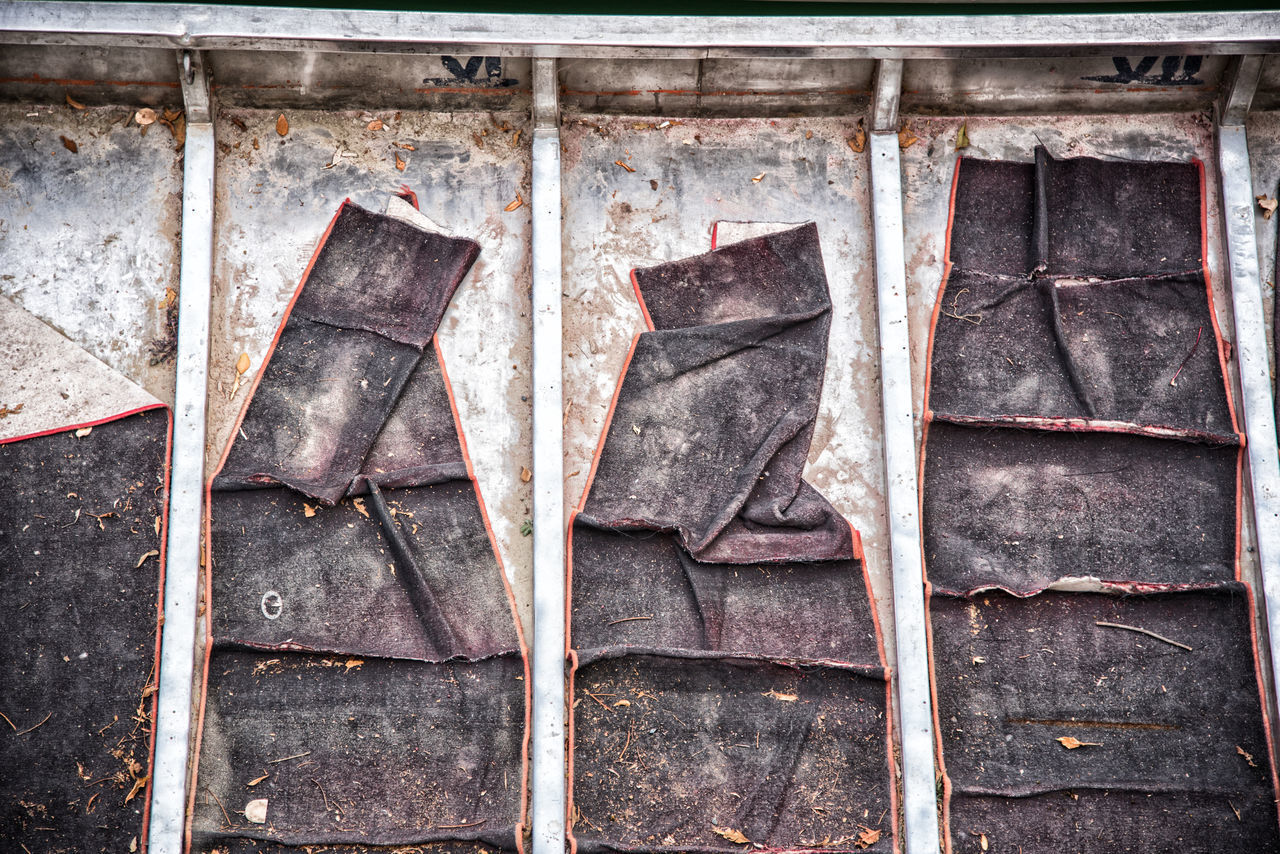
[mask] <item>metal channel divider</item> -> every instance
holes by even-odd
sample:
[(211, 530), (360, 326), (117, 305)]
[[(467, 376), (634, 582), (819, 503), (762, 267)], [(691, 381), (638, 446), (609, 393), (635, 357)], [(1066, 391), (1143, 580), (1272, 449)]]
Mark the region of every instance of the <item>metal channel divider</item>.
[(533, 854), (561, 854), (565, 851), (567, 810), (566, 739), (566, 535), (563, 492), (562, 383), (562, 210), (559, 107), (556, 59), (533, 59), (532, 225), (533, 301), (532, 359), (533, 403), (533, 582), (531, 760), (531, 829)]
[(934, 733), (927, 645), (912, 386), (906, 280), (898, 110), (903, 70), (903, 60), (881, 60), (877, 63), (869, 145), (878, 325), (880, 349), (884, 466), (893, 586), (898, 731), (900, 735), (905, 854), (937, 854), (939, 847), (937, 789), (934, 756)]
[(191, 723), (204, 486), (206, 407), (213, 255), (215, 143), (208, 80), (200, 52), (179, 49), (177, 58), (187, 120), (184, 160), (176, 382), (173, 422), (162, 629), (148, 841), (151, 854), (179, 854), (183, 851)]
[[(1248, 480), (1252, 497), (1258, 560), (1268, 630), (1269, 650), (1273, 676), (1279, 677), (1280, 655), (1280, 462), (1254, 215), (1254, 196), (1245, 122), (1261, 69), (1262, 56), (1246, 56), (1233, 59), (1216, 118), (1218, 164), (1235, 331), (1235, 349), (1239, 376), (1248, 462)], [(1280, 677), (1273, 682), (1280, 692)]]

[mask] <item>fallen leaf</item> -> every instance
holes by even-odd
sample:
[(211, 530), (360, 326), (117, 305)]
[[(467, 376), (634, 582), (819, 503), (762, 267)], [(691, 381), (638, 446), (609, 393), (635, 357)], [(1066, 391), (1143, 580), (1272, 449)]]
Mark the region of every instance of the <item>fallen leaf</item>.
[(731, 842), (742, 844), (749, 844), (750, 840), (738, 830), (729, 827), (713, 826), (713, 830), (715, 834)]
[(132, 788), (124, 800), (126, 804), (136, 796), (146, 785), (151, 775), (147, 775), (140, 778), (135, 778)]
[(305, 518), (313, 518), (316, 514), (316, 507), (305, 503), (303, 503), (304, 515)]
[(1071, 736), (1065, 736), (1055, 739), (1067, 749), (1072, 750), (1085, 746), (1103, 746), (1099, 743), (1083, 742)]
[(158, 537), (161, 531), (162, 521), (162, 517), (157, 515), (154, 519), (154, 531)]
[(793, 694), (781, 693), (774, 690), (771, 690), (762, 694), (764, 696), (771, 697), (777, 700), (785, 702), (796, 702), (798, 699), (798, 695)]
[(16, 414), (22, 411), (22, 410), (26, 403), (19, 403), (13, 406), (5, 405), (0, 405), (0, 418), (4, 418), (10, 415)]
[(860, 826), (861, 830), (855, 842), (858, 848), (867, 848), (879, 841), (882, 834), (882, 830)]
[(982, 851), (987, 851), (989, 847), (989, 843), (987, 838), (984, 834), (980, 834), (979, 842)]
[(154, 549), (147, 552), (140, 557), (135, 565), (135, 569), (140, 568), (145, 561), (149, 558), (159, 556), (159, 551)]
[(1241, 747), (1237, 745), (1237, 752), (1240, 756), (1244, 757), (1247, 763), (1252, 767), (1258, 767), (1255, 762), (1251, 754), (1247, 752)]
[(363, 498), (354, 498), (352, 501), (353, 507), (366, 519), (370, 518), (369, 513), (365, 506)]
[(93, 427), (83, 427), (75, 431), (75, 436), (78, 438), (82, 438), (89, 435), (92, 431)]
[(395, 164), (397, 170), (404, 172), (407, 166), (407, 162), (398, 154), (394, 154)]
[(620, 167), (629, 173), (634, 173), (636, 170), (632, 167), (623, 161), (619, 159), (614, 161), (616, 165)]
[(236, 371), (238, 375), (242, 375), (248, 371), (251, 365), (251, 361), (247, 353), (242, 353), (239, 357), (236, 364)]
[(482, 136), (478, 134), (473, 133), (473, 139), (477, 147), (482, 148), (484, 147), (484, 142)]
[(1263, 211), (1263, 215), (1264, 219), (1270, 219), (1277, 208), (1278, 203), (1275, 198), (1271, 198), (1265, 195), (1260, 195), (1256, 197), (1259, 206)]
[(165, 296), (161, 303), (161, 307), (166, 309), (173, 305), (178, 296), (177, 291), (171, 287), (166, 287), (165, 292)]
[(519, 141), (522, 131), (522, 130), (517, 129), (514, 134), (511, 143), (511, 147), (518, 147)]
[(759, 183), (766, 177), (766, 173), (762, 172), (756, 176), (751, 179), (752, 183)]
[(863, 121), (859, 120), (857, 127), (852, 138), (847, 141), (848, 146), (856, 153), (863, 153), (866, 147), (867, 137)]
[(153, 109), (149, 108), (141, 108), (134, 113), (134, 121), (140, 126), (145, 127), (154, 123), (157, 121), (157, 115)]
[(345, 663), (345, 667), (348, 672), (352, 669), (361, 667), (364, 663), (363, 659), (353, 658), (349, 658)]
[(378, 131), (384, 129), (384, 124), (382, 120), (378, 119), (375, 119), (367, 124), (366, 129), (372, 131)]
[(250, 781), (246, 785), (249, 787), (253, 787), (268, 779), (270, 774), (264, 774)]
[(520, 194), (517, 192), (516, 199), (507, 205), (504, 209), (505, 212), (510, 212), (517, 209), (523, 205), (523, 200)]
[(632, 431), (637, 435), (641, 435), (641, 428), (637, 425), (633, 424), (631, 427)]
[(630, 701), (625, 699), (616, 701), (612, 705), (615, 707), (627, 707), (631, 705)]
[(908, 125), (904, 125), (898, 133), (898, 138), (900, 149), (907, 149), (920, 140), (911, 130)]
[(394, 145), (400, 149), (412, 151), (416, 151), (416, 147), (411, 144), (407, 143), (395, 142)]
[(805, 139), (807, 140), (812, 139), (813, 133), (811, 130), (807, 130), (805, 134)]
[(256, 799), (247, 803), (243, 811), (247, 821), (257, 824), (265, 824), (268, 806), (268, 799)]
[(64, 148), (73, 153), (78, 153), (78, 146), (75, 141), (63, 135), (60, 139)]
[(131, 852), (136, 852), (138, 845), (138, 840), (137, 836), (133, 836), (130, 841), (129, 850)]
[(522, 466), (520, 477), (521, 482), (528, 483), (531, 479), (532, 473), (528, 467)]
[(532, 521), (529, 519), (525, 519), (520, 526), (520, 532), (522, 536), (530, 536), (533, 531)]
[(286, 136), (289, 132), (289, 123), (284, 114), (280, 114), (276, 123), (276, 131), (281, 137)]
[(970, 143), (967, 131), (967, 119), (960, 127), (957, 134), (955, 145), (956, 150), (962, 150), (969, 147)]
[(69, 94), (65, 94), (65, 100), (68, 105), (78, 110), (85, 110), (86, 106), (72, 98)]

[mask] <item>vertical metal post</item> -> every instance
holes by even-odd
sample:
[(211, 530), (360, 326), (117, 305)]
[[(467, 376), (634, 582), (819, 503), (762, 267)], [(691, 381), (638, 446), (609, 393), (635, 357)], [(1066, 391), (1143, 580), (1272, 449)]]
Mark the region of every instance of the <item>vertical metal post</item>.
[[(1280, 464), (1256, 235), (1251, 167), (1244, 123), (1260, 71), (1261, 56), (1245, 56), (1234, 59), (1228, 74), (1228, 85), (1218, 109), (1217, 151), (1235, 332), (1235, 349), (1239, 374), (1248, 461), (1248, 478), (1252, 497), (1259, 566), (1267, 619), (1270, 654), (1273, 676), (1280, 661)], [(1279, 677), (1272, 684), (1280, 685)]]
[(533, 657), (533, 695), (531, 748), (532, 854), (564, 854), (566, 834), (566, 714), (565, 681), (566, 641), (565, 579), (566, 575), (562, 435), (562, 330), (561, 319), (562, 229), (560, 139), (557, 74), (555, 59), (533, 59), (532, 226), (533, 282)]
[(937, 854), (939, 846), (933, 722), (926, 636), (921, 541), (907, 305), (900, 158), (897, 132), (902, 60), (883, 60), (878, 63), (869, 145), (883, 414), (883, 439), (897, 653), (896, 684), (901, 752), (906, 854)]
[(183, 849), (196, 629), (204, 473), (206, 395), (212, 270), (215, 149), (208, 81), (200, 53), (181, 49), (177, 55), (187, 121), (184, 161), (176, 395), (174, 410), (164, 593), (164, 623), (162, 633), (148, 847), (152, 854), (181, 854)]

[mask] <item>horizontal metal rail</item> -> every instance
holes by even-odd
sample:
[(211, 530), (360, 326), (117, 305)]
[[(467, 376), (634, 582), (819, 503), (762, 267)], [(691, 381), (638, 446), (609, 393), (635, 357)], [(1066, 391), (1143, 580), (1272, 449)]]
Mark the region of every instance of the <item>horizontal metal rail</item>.
[(394, 53), (487, 53), (509, 56), (578, 57), (792, 57), (897, 59), (959, 56), (1110, 55), (1157, 50), (1164, 54), (1235, 54), (1272, 52), (1280, 48), (1280, 13), (1267, 11), (1172, 13), (1028, 15), (786, 16), (777, 17), (514, 14), (494, 14), (279, 8), (193, 4), (54, 2), (0, 1), (0, 42), (11, 43), (221, 49), (305, 50)]

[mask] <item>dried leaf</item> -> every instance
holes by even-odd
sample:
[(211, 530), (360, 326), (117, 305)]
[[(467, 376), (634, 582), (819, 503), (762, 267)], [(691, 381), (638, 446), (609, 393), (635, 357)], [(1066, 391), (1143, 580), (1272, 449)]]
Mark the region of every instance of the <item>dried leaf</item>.
[(157, 515), (154, 519), (154, 527), (155, 533), (158, 537), (160, 535), (162, 523), (162, 517)]
[(907, 149), (919, 141), (919, 138), (911, 130), (908, 125), (904, 125), (898, 133), (898, 138), (900, 149)]
[(256, 799), (247, 803), (243, 811), (247, 821), (257, 824), (265, 824), (266, 820), (268, 805), (268, 799)]
[(762, 172), (756, 176), (751, 179), (752, 183), (759, 183), (766, 177), (766, 173)]
[(1059, 743), (1067, 749), (1072, 750), (1085, 746), (1103, 746), (1099, 743), (1083, 742), (1071, 736), (1064, 736), (1056, 739)]
[(520, 477), (521, 482), (528, 483), (531, 479), (532, 473), (528, 467), (522, 466)]
[(629, 707), (631, 704), (629, 700), (622, 699), (617, 701), (612, 704), (615, 707)]
[(1256, 197), (1259, 206), (1263, 211), (1263, 215), (1264, 219), (1270, 219), (1277, 208), (1278, 203), (1275, 198), (1271, 198), (1265, 195), (1260, 195)]
[(356, 511), (362, 515), (366, 519), (370, 518), (370, 514), (366, 508), (362, 498), (353, 498), (352, 504)]
[(5, 405), (0, 405), (0, 418), (4, 418), (10, 415), (16, 414), (22, 411), (22, 410), (26, 403), (19, 403), (13, 406)]
[(855, 845), (860, 848), (867, 848), (879, 841), (882, 834), (882, 830), (860, 826), (861, 828), (859, 835), (855, 841)]
[(1242, 747), (1237, 745), (1237, 752), (1240, 756), (1244, 757), (1247, 763), (1252, 767), (1258, 767), (1254, 760), (1252, 755), (1244, 750)]
[(960, 127), (957, 134), (955, 145), (955, 149), (958, 151), (969, 147), (970, 141), (967, 132), (967, 119)]
[(813, 135), (813, 133), (810, 129), (805, 132), (805, 139), (807, 140), (812, 139)]
[(146, 785), (151, 775), (147, 775), (140, 778), (135, 778), (132, 788), (124, 800), (126, 804), (136, 796)]
[(236, 364), (236, 372), (239, 376), (245, 374), (249, 369), (251, 365), (251, 361), (247, 353), (242, 353), (239, 357)]
[(522, 536), (529, 536), (532, 534), (533, 530), (532, 520), (529, 519), (525, 519), (520, 526), (520, 532)]
[(417, 149), (412, 144), (408, 143), (395, 142), (394, 145), (399, 148), (405, 150), (411, 151), (415, 151)]
[(72, 98), (69, 94), (65, 94), (65, 100), (68, 105), (77, 110), (85, 110), (86, 106)]
[(798, 699), (798, 695), (793, 694), (781, 693), (774, 690), (771, 690), (762, 694), (764, 696), (771, 697), (777, 700), (785, 702), (796, 702)]
[(396, 169), (403, 172), (407, 166), (407, 162), (398, 154), (394, 154), (395, 163)]
[(364, 663), (363, 659), (353, 658), (349, 658), (345, 663), (346, 672), (352, 669), (361, 667)]
[(93, 427), (83, 427), (75, 431), (75, 436), (78, 438), (82, 438), (88, 436), (92, 431)]
[(510, 212), (515, 210), (523, 205), (523, 200), (520, 194), (517, 192), (516, 199), (503, 208), (505, 212)]
[(245, 786), (253, 787), (268, 779), (270, 775), (265, 773), (260, 776), (248, 782)]
[(138, 848), (138, 839), (136, 835), (131, 838), (129, 849), (130, 852), (136, 852)]
[(988, 851), (989, 847), (989, 843), (987, 838), (984, 833), (980, 834), (979, 843), (982, 851)]
[(167, 309), (174, 304), (178, 296), (177, 291), (171, 287), (165, 287), (165, 296), (161, 303), (161, 308)]
[(304, 515), (305, 518), (313, 518), (316, 514), (316, 507), (305, 503), (303, 503)]
[(522, 130), (517, 129), (514, 134), (511, 141), (511, 147), (518, 147), (521, 134)]
[(60, 139), (64, 148), (73, 153), (78, 153), (78, 146), (75, 141), (63, 135)]
[(728, 841), (740, 844), (749, 844), (750, 840), (740, 831), (729, 827), (713, 826), (714, 833)]
[(289, 123), (284, 114), (280, 114), (275, 125), (276, 131), (281, 137), (286, 136), (289, 132)]
[(140, 126), (145, 127), (154, 123), (157, 121), (157, 115), (153, 109), (149, 108), (141, 108), (134, 113), (134, 121)]
[(153, 549), (147, 552), (140, 557), (135, 565), (135, 569), (140, 568), (147, 559), (151, 557), (156, 557), (160, 554), (158, 550)]
[(619, 159), (614, 161), (616, 165), (620, 167), (629, 173), (634, 173), (636, 170), (632, 167), (623, 161)]
[(852, 138), (847, 141), (848, 146), (856, 153), (862, 153), (866, 150), (867, 136), (863, 121), (859, 120), (858, 125)]
[(379, 119), (375, 119), (366, 125), (367, 130), (372, 131), (378, 131), (383, 129), (384, 125), (383, 121)]

